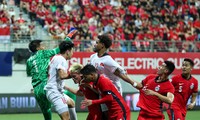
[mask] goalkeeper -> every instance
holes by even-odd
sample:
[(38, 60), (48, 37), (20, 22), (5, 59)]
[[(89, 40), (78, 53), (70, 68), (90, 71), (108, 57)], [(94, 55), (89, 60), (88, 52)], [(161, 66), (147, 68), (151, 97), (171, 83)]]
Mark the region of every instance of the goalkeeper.
[[(33, 53), (27, 61), (26, 66), (26, 71), (27, 75), (32, 77), (32, 84), (34, 91), (35, 97), (38, 103), (43, 114), (45, 120), (52, 120), (51, 105), (51, 104), (46, 97), (46, 94), (44, 90), (44, 86), (45, 86), (48, 79), (48, 67), (50, 60), (51, 57), (59, 53), (60, 51), (59, 47), (55, 48), (51, 50), (45, 50), (45, 46), (41, 40), (34, 40), (29, 43), (29, 50)], [(70, 40), (77, 31), (75, 28), (72, 28), (67, 36), (65, 40)], [(75, 120), (77, 119), (76, 116), (75, 108), (73, 109), (69, 110), (70, 114), (70, 118), (73, 117), (71, 118)], [(75, 102), (76, 100), (76, 96), (68, 92), (66, 92)], [(73, 104), (72, 106), (74, 106)]]

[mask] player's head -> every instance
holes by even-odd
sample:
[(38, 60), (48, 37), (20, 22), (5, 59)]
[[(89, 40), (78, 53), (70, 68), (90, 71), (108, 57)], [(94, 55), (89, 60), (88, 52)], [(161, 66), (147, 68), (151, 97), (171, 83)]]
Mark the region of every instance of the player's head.
[(72, 64), (69, 69), (70, 75), (72, 78), (75, 84), (80, 83), (83, 78), (82, 79), (82, 74), (80, 72), (83, 67), (84, 66), (78, 63), (74, 63), (76, 64)]
[(67, 59), (71, 59), (71, 58), (73, 54), (73, 50), (74, 44), (70, 41), (63, 41), (59, 44), (60, 54), (65, 55), (63, 56)]
[(98, 38), (98, 40), (97, 40), (95, 45), (94, 46), (93, 50), (95, 51), (93, 52), (98, 52), (102, 49), (106, 49), (105, 50), (109, 48), (110, 48), (110, 47), (112, 44), (111, 36), (108, 34), (102, 34), (104, 35), (99, 35)]
[(34, 53), (38, 51), (39, 50), (44, 50), (45, 48), (45, 46), (42, 42), (42, 40), (34, 40), (30, 42), (29, 45), (29, 50)]
[(158, 72), (157, 71), (158, 75), (160, 75), (164, 74), (169, 75), (174, 71), (175, 67), (174, 63), (170, 61), (164, 61), (160, 67), (159, 65)]
[(82, 68), (80, 72), (83, 76), (84, 80), (84, 82), (88, 82), (86, 83), (90, 82), (93, 82), (97, 80), (98, 76), (97, 71), (96, 73), (96, 68), (92, 65), (90, 64), (85, 65), (83, 68)]
[(182, 64), (182, 72), (183, 74), (187, 74), (191, 73), (192, 69), (194, 65), (194, 63), (191, 59), (187, 58), (185, 58)]

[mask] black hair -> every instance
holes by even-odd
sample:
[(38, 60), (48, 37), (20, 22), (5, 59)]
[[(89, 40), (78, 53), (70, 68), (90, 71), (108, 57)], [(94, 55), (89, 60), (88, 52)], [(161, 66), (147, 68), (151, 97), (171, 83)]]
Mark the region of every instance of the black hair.
[(186, 58), (183, 60), (189, 62), (192, 67), (194, 66), (194, 64), (193, 60), (189, 59), (190, 58)]
[(59, 45), (60, 53), (62, 54), (66, 52), (66, 50), (71, 50), (74, 46), (73, 42), (69, 41), (62, 41)]
[(107, 34), (102, 34), (104, 35), (100, 35), (98, 36), (99, 42), (104, 44), (106, 48), (108, 48), (112, 45), (112, 41), (109, 35)]
[(43, 41), (41, 40), (34, 40), (30, 42), (29, 45), (29, 50), (34, 53), (35, 52), (37, 52), (37, 47), (39, 47), (41, 42)]
[(166, 67), (168, 70), (169, 71), (168, 74), (169, 75), (174, 71), (175, 67), (174, 63), (170, 61), (164, 61), (164, 62), (166, 65)]
[(93, 65), (89, 64), (85, 65), (81, 70), (80, 73), (84, 75), (88, 75), (92, 73), (96, 73), (96, 69)]

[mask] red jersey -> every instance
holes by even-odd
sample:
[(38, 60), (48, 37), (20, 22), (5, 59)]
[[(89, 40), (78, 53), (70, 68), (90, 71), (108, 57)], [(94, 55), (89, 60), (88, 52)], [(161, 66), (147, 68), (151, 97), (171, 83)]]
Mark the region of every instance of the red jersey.
[(162, 82), (157, 82), (155, 81), (159, 78), (158, 77), (157, 75), (149, 75), (142, 81), (143, 87), (140, 91), (139, 102), (138, 100), (137, 106), (141, 108), (141, 111), (145, 111), (145, 116), (152, 117), (152, 118), (157, 117), (164, 118), (164, 115), (162, 113), (162, 107), (163, 103), (158, 97), (151, 95), (147, 95), (144, 93), (144, 89), (149, 89), (159, 93), (160, 94), (166, 96), (168, 92), (173, 93), (174, 93), (174, 88), (170, 81), (169, 80)]
[(172, 83), (175, 89), (174, 98), (174, 100), (172, 104), (171, 103), (171, 108), (174, 109), (179, 109), (182, 113), (182, 114), (186, 115), (186, 110), (187, 112), (186, 106), (189, 98), (192, 94), (193, 93), (199, 92), (198, 91), (198, 82), (195, 78), (191, 76), (192, 77), (188, 80), (183, 78), (182, 75), (177, 75), (173, 77), (172, 78)]
[[(87, 107), (89, 108), (88, 109), (89, 113), (87, 117), (87, 120), (102, 120), (102, 113), (100, 105), (91, 105)], [(84, 96), (88, 99), (94, 100), (95, 99), (99, 99), (99, 95), (88, 88), (87, 87), (79, 86), (79, 90), (83, 92)]]
[[(99, 102), (100, 103), (105, 103), (108, 109), (109, 119), (110, 120), (130, 120), (130, 109), (127, 105), (120, 93), (119, 93), (117, 89), (110, 80), (106, 77), (102, 75), (99, 75), (99, 77), (96, 83), (94, 83), (94, 88), (96, 88), (99, 92), (101, 95), (102, 100), (93, 100), (93, 102), (94, 104)], [(104, 98), (108, 98), (109, 99), (104, 99)], [(100, 101), (104, 101), (105, 102), (100, 102)]]

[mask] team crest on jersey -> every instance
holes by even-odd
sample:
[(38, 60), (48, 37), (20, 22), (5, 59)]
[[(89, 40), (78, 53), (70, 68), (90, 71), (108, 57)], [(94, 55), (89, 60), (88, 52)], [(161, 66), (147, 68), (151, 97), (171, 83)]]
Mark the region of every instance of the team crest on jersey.
[(193, 89), (194, 87), (194, 83), (193, 83), (190, 85), (190, 89)]
[(160, 85), (158, 85), (155, 87), (155, 91), (159, 91), (160, 89)]

